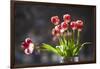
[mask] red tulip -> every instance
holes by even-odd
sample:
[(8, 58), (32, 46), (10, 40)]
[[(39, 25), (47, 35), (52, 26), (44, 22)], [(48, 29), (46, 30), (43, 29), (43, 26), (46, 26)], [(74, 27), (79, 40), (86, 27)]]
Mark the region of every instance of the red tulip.
[(60, 20), (58, 16), (53, 16), (52, 18), (51, 16), (51, 21), (54, 25), (58, 25), (60, 21)]
[(81, 20), (77, 20), (76, 23), (77, 23), (77, 27), (78, 31), (82, 31), (83, 25), (83, 21)]
[(55, 26), (56, 27), (52, 30), (52, 34), (56, 36), (59, 36), (60, 35), (61, 25), (59, 25)]
[(77, 29), (77, 25), (76, 21), (72, 21), (70, 24), (70, 26), (72, 30), (76, 30)]
[(63, 17), (64, 21), (69, 22), (70, 22), (71, 18), (71, 17), (69, 14), (65, 14)]
[(61, 25), (61, 30), (62, 34), (64, 31), (68, 29), (68, 23), (64, 22), (62, 22)]
[(24, 53), (28, 55), (33, 53), (34, 48), (34, 44), (32, 43), (30, 43), (28, 49), (27, 47), (24, 51)]
[(31, 39), (30, 38), (26, 38), (24, 42), (22, 42), (22, 46), (20, 46), (24, 49), (24, 53), (28, 55), (32, 53), (34, 49), (34, 44), (33, 44)]

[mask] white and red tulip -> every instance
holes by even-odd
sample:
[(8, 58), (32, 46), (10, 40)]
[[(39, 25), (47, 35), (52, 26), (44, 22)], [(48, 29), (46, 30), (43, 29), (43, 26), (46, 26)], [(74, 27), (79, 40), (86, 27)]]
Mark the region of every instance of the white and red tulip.
[(56, 25), (56, 27), (52, 29), (52, 35), (57, 36), (61, 35), (60, 34), (60, 31), (57, 27)]
[(70, 26), (72, 30), (76, 30), (77, 29), (77, 25), (76, 21), (72, 21), (70, 24)]
[(34, 44), (33, 44), (31, 39), (30, 38), (26, 38), (24, 42), (23, 42), (21, 47), (24, 49), (24, 53), (28, 55), (33, 53), (34, 48)]
[(52, 18), (51, 16), (51, 21), (54, 25), (58, 25), (60, 21), (60, 20), (58, 16), (53, 16)]
[(63, 15), (63, 18), (65, 22), (70, 22), (71, 18), (72, 17), (68, 14), (64, 14), (66, 15)]
[(68, 29), (68, 23), (66, 22), (62, 22), (61, 25), (61, 33), (62, 33), (66, 30)]
[(83, 25), (83, 21), (81, 20), (77, 20), (76, 23), (77, 23), (77, 27), (78, 31), (82, 31)]

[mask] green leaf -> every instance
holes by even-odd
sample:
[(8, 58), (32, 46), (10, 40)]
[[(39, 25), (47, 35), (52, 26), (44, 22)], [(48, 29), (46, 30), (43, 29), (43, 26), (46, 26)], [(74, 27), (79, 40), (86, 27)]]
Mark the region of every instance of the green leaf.
[(84, 46), (84, 45), (89, 44), (91, 44), (91, 42), (86, 42), (80, 45), (76, 46), (76, 49), (74, 49), (74, 55), (78, 55), (78, 54), (80, 51)]
[(86, 42), (82, 44), (81, 43), (80, 51), (82, 49), (84, 45), (89, 44), (91, 44), (91, 42)]
[(65, 49), (66, 51), (67, 43), (67, 42), (64, 36), (65, 35), (61, 36), (60, 35), (59, 42), (60, 45), (59, 46), (63, 47), (63, 53)]
[(73, 50), (73, 56), (77, 55), (79, 50), (80, 46), (75, 46)]
[(64, 46), (65, 44), (66, 46), (67, 42), (66, 37), (63, 35)]
[(71, 57), (73, 55), (73, 51), (75, 46), (73, 41), (72, 40), (71, 38), (69, 41), (68, 39), (68, 52)]
[(61, 56), (56, 49), (57, 48), (55, 48), (52, 46), (48, 44), (43, 43), (42, 49), (43, 48), (44, 48), (49, 51), (54, 52), (56, 54)]
[(61, 56), (63, 56), (63, 51), (61, 50), (61, 46), (57, 47), (56, 45), (56, 49)]
[(64, 46), (64, 43), (62, 38), (59, 38), (59, 42), (60, 46)]

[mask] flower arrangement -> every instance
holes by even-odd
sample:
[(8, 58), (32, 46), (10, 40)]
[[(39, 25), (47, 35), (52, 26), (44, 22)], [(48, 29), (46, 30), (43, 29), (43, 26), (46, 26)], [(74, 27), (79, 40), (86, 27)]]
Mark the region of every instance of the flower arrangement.
[[(51, 24), (52, 22), (55, 26), (52, 30), (52, 34), (53, 36), (58, 38), (59, 42), (59, 44), (56, 44), (59, 46), (54, 46), (56, 47), (50, 45), (50, 44), (43, 43), (42, 49), (43, 48), (47, 49), (47, 50), (55, 53), (56, 54), (65, 58), (69, 57), (73, 57), (79, 55), (79, 53), (82, 48), (85, 44), (90, 44), (90, 42), (86, 42), (81, 44), (80, 41), (80, 34), (83, 28), (83, 21), (81, 20), (71, 21), (71, 16), (69, 14), (65, 14), (63, 17), (63, 20), (65, 21), (61, 22), (60, 21), (60, 20), (58, 16), (55, 16), (51, 17)], [(75, 31), (77, 34), (77, 38), (75, 42), (75, 39)]]
[[(38, 49), (44, 49), (44, 50), (52, 52), (64, 58), (73, 57), (79, 55), (80, 50), (82, 49), (84, 45), (89, 44), (90, 44), (90, 42), (80, 43), (80, 33), (82, 32), (83, 26), (84, 25), (82, 20), (71, 21), (71, 16), (69, 14), (65, 14), (63, 17), (63, 22), (61, 22), (58, 16), (55, 16), (51, 17), (51, 23), (54, 24), (54, 28), (52, 30), (52, 34), (54, 38), (55, 36), (58, 40), (58, 42), (57, 46), (53, 46), (49, 44), (43, 43), (43, 45)], [(23, 42), (21, 47), (24, 49), (24, 53), (28, 55), (31, 54), (32, 54), (32, 53), (34, 49), (34, 45), (31, 39), (30, 38), (26, 38), (24, 42)], [(75, 37), (75, 33), (77, 33), (77, 37), (76, 35)], [(76, 39), (74, 38), (76, 37)]]

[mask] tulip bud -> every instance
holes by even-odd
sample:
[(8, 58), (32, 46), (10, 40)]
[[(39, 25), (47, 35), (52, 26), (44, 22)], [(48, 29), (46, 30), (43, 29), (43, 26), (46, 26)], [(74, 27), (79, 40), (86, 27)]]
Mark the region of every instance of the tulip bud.
[(51, 16), (51, 21), (54, 25), (58, 25), (60, 21), (60, 20), (58, 16), (53, 16), (52, 18)]
[(77, 20), (76, 23), (77, 23), (77, 27), (78, 31), (82, 31), (83, 25), (83, 21), (81, 20)]
[(72, 21), (70, 24), (70, 26), (72, 30), (76, 30), (77, 29), (77, 25), (76, 21)]
[(70, 22), (71, 18), (72, 17), (68, 14), (65, 14), (63, 17), (64, 21), (66, 22)]

